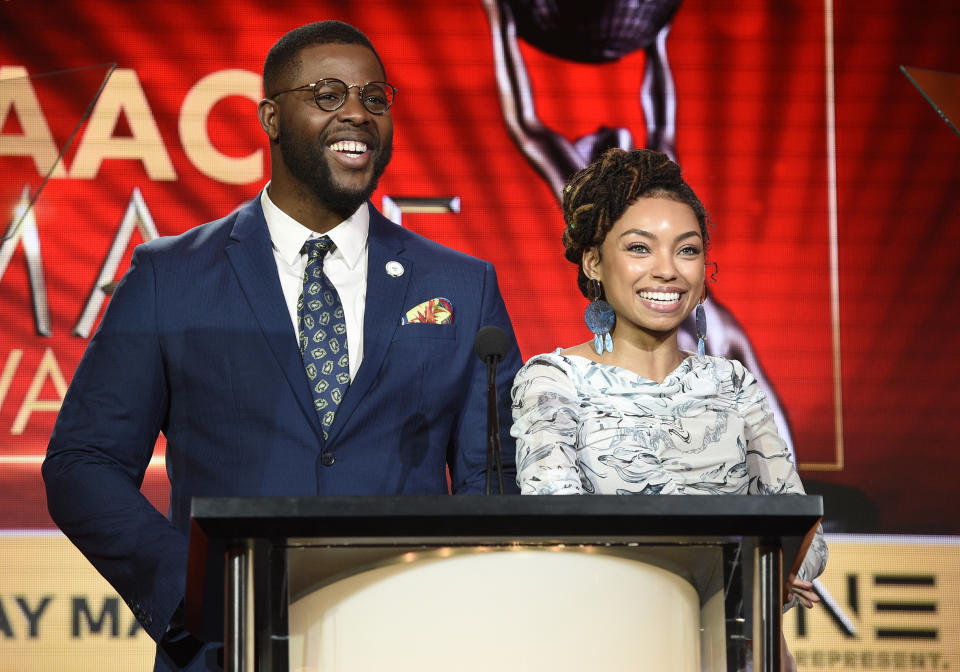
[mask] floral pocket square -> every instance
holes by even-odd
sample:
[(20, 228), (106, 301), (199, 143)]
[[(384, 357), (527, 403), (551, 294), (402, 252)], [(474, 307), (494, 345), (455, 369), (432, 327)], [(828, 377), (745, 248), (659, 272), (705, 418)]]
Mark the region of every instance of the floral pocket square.
[(451, 301), (446, 298), (438, 297), (426, 301), (407, 311), (401, 321), (401, 325), (414, 324), (427, 324), (444, 325), (453, 323), (453, 307)]

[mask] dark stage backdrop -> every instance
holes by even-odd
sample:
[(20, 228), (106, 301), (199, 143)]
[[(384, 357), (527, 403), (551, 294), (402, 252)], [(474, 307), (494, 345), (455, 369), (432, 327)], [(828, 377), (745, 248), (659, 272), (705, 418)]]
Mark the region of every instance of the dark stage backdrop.
[[(495, 264), (524, 357), (587, 340), (574, 267), (562, 258), (555, 176), (576, 166), (605, 144), (660, 147), (674, 153), (713, 218), (711, 258), (719, 264), (710, 307), (740, 326), (712, 337), (711, 346), (749, 358), (770, 386), (808, 489), (825, 495), (830, 531), (904, 535), (960, 533), (956, 487), (960, 458), (954, 430), (960, 408), (960, 313), (955, 295), (960, 277), (960, 139), (901, 72), (902, 65), (960, 74), (960, 14), (952, 1), (910, 2), (710, 2), (590, 3), (593, 13), (551, 11), (552, 2), (437, 0), (418, 2), (113, 1), (52, 2), (0, 2), (0, 230), (7, 232), (0, 251), (0, 525), (25, 572), (0, 585), (0, 646), (13, 641), (26, 666), (5, 669), (41, 669), (44, 615), (62, 609), (63, 645), (90, 646), (82, 633), (108, 635), (109, 601), (78, 605), (67, 588), (45, 592), (22, 577), (49, 577), (23, 554), (49, 557), (44, 543), (60, 543), (47, 514), (38, 468), (64, 391), (108, 299), (103, 288), (123, 275), (134, 245), (146, 238), (175, 234), (225, 214), (256, 195), (267, 179), (268, 154), (256, 117), (261, 62), (270, 45), (287, 30), (311, 20), (336, 17), (361, 27), (375, 43), (396, 88), (394, 159), (373, 199), (377, 206), (413, 230)], [(161, 510), (167, 501), (162, 438), (143, 488)], [(945, 570), (956, 581), (956, 544), (944, 537)], [(957, 632), (955, 600), (950, 613), (937, 632)], [(117, 636), (140, 640), (127, 614)], [(70, 556), (65, 565), (79, 573), (82, 562)]]

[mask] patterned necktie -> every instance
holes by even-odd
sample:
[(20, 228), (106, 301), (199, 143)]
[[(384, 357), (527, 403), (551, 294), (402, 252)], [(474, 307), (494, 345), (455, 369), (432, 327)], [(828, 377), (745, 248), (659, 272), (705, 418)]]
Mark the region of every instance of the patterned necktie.
[(319, 238), (307, 240), (302, 250), (308, 257), (304, 275), (302, 292), (298, 301), (298, 335), (301, 354), (314, 399), (314, 405), (320, 419), (325, 441), (328, 437), (338, 405), (350, 382), (347, 338), (343, 307), (338, 292), (323, 272), (323, 258), (334, 245), (327, 235)]

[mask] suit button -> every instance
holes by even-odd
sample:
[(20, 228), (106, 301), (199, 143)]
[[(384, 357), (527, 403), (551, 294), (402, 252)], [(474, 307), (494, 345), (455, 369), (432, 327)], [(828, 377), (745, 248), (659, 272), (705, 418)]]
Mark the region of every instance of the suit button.
[(335, 462), (335, 456), (328, 452), (324, 452), (321, 457), (321, 461), (324, 466), (332, 466)]

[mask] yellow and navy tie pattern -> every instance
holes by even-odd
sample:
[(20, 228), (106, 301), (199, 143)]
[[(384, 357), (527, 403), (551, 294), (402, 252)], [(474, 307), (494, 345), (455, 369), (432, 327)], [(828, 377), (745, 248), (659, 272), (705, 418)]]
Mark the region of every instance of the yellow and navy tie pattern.
[(302, 291), (298, 301), (298, 335), (301, 354), (314, 399), (314, 405), (320, 419), (324, 440), (328, 438), (337, 408), (350, 383), (347, 335), (343, 308), (338, 292), (323, 272), (323, 260), (328, 251), (333, 248), (333, 242), (327, 235), (319, 238), (308, 239), (301, 252), (307, 255)]

